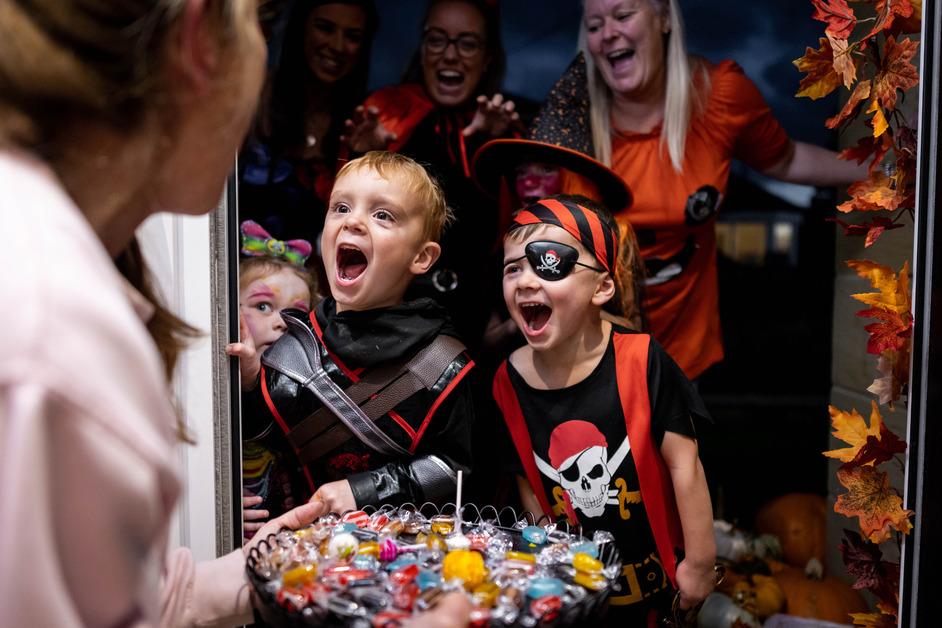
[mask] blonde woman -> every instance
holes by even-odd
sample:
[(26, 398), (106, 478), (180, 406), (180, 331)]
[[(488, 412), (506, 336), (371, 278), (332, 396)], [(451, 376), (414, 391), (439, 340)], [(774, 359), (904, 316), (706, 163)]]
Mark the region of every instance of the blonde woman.
[[(186, 548), (167, 553), (168, 520), (182, 489), (174, 449), (180, 435), (166, 385), (178, 351), (192, 330), (154, 301), (133, 233), (143, 220), (159, 210), (202, 215), (214, 206), (252, 116), (261, 85), (265, 53), (254, 0), (4, 0), (0, 5), (0, 217), (9, 236), (0, 256), (0, 288), (8, 298), (0, 316), (0, 472), (5, 480), (0, 510), (0, 626), (139, 626), (234, 625), (251, 622), (242, 549), (211, 562), (196, 564)], [(282, 526), (299, 527), (324, 509), (317, 503), (303, 506), (268, 524), (259, 537)], [(456, 622), (468, 616), (460, 598)]]
[[(823, 186), (835, 185), (866, 177), (864, 166), (837, 160), (835, 152), (789, 139), (752, 82), (732, 60), (714, 64), (687, 54), (681, 13), (676, 0), (585, 0), (579, 38), (586, 68), (573, 68), (568, 80), (582, 83), (581, 95), (588, 87), (587, 115), (580, 118), (585, 149), (620, 175), (632, 190), (634, 201), (629, 209), (618, 214), (619, 221), (630, 221), (637, 234), (648, 272), (644, 306), (652, 332), (692, 380), (723, 357), (719, 320), (714, 220), (726, 191), (731, 161), (736, 158), (765, 174), (784, 181)], [(567, 108), (551, 101), (542, 115)], [(555, 94), (575, 92), (556, 88)]]

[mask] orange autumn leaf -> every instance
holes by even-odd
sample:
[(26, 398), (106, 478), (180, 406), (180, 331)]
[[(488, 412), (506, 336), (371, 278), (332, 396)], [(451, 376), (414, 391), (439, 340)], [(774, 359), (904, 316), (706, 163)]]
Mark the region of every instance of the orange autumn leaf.
[(879, 544), (890, 539), (894, 530), (908, 534), (912, 528), (910, 517), (914, 511), (902, 508), (902, 499), (889, 485), (888, 475), (872, 466), (861, 466), (850, 469), (840, 468), (837, 473), (837, 480), (849, 491), (838, 496), (834, 508), (835, 512), (850, 517), (857, 517), (862, 533), (873, 543)]
[(855, 270), (858, 275), (868, 280), (874, 288), (879, 289), (880, 293), (862, 293), (850, 295), (854, 298), (870, 306), (896, 312), (900, 314), (910, 314), (910, 303), (909, 261), (905, 262), (898, 276), (891, 268), (866, 260), (850, 260), (846, 264)]
[(814, 100), (826, 96), (835, 90), (841, 83), (841, 78), (834, 69), (834, 61), (833, 52), (830, 42), (825, 36), (819, 39), (820, 47), (817, 51), (807, 46), (805, 56), (793, 61), (798, 70), (807, 73), (800, 83), (796, 97), (806, 96)]
[(852, 184), (848, 189), (851, 199), (837, 206), (838, 210), (845, 213), (852, 211), (866, 211), (895, 210), (899, 208), (905, 197), (895, 189), (893, 180), (882, 171), (874, 170), (869, 179)]
[(838, 38), (829, 33), (825, 33), (832, 47), (833, 63), (834, 69), (841, 78), (844, 85), (849, 90), (856, 79), (857, 68), (855, 60), (851, 53), (854, 47), (849, 47), (847, 39)]
[[(889, 110), (895, 109), (897, 100), (897, 90), (905, 91), (917, 85), (919, 81), (918, 70), (910, 61), (916, 52), (919, 44), (907, 38), (897, 43), (892, 36), (887, 36), (882, 57), (882, 65), (872, 84), (872, 94), (875, 100), (879, 102), (881, 106)], [(878, 135), (875, 130), (874, 137)]]
[[(843, 122), (855, 115), (861, 103), (870, 96), (871, 86), (870, 80), (862, 80), (857, 85), (851, 94), (847, 102), (839, 113), (825, 122), (825, 126), (832, 129), (835, 128)], [(860, 164), (864, 160), (860, 160)]]
[(871, 401), (872, 407), (869, 426), (854, 407), (850, 413), (842, 411), (834, 406), (829, 406), (829, 412), (834, 430), (832, 436), (852, 446), (847, 448), (837, 449), (824, 452), (825, 457), (834, 458), (846, 463), (854, 459), (858, 454), (860, 450), (866, 443), (868, 436), (879, 437), (882, 421), (882, 417), (875, 403)]
[(894, 622), (893, 625), (896, 626), (896, 619), (898, 616), (898, 591), (893, 591), (893, 602), (888, 602), (881, 599), (876, 604), (878, 610), (885, 615), (892, 617)]
[(812, 16), (815, 19), (826, 22), (828, 26), (826, 32), (839, 38), (848, 39), (857, 22), (856, 16), (845, 0), (811, 0), (815, 10)]
[(871, 121), (873, 129), (873, 137), (877, 138), (885, 133), (889, 126), (888, 122), (879, 104), (878, 100), (874, 98), (870, 107), (867, 109), (867, 113), (875, 113)]
[(877, 0), (875, 6), (877, 15), (874, 26), (864, 39), (868, 39), (882, 31), (890, 29), (893, 25), (895, 17), (908, 18), (913, 15), (913, 7), (910, 0)]
[(849, 615), (853, 622), (853, 626), (864, 628), (896, 628), (897, 624), (895, 618), (878, 612), (872, 613), (852, 613)]

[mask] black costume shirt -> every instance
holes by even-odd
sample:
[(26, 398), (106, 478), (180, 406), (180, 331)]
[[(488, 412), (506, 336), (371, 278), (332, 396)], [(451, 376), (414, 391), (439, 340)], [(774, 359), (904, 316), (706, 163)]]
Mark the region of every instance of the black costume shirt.
[[(244, 436), (261, 441), (282, 460), (291, 461), (290, 474), (294, 501), (302, 503), (310, 497), (311, 489), (327, 482), (348, 479), (358, 505), (436, 500), (447, 496), (430, 495), (415, 483), (408, 466), (411, 459), (423, 456), (437, 456), (453, 470), (469, 471), (471, 464), (469, 432), (474, 413), (466, 374), (473, 364), (466, 354), (462, 354), (446, 367), (432, 391), (421, 390), (403, 401), (389, 413), (376, 420), (376, 425), (403, 448), (410, 451), (412, 457), (393, 457), (380, 455), (354, 437), (303, 467), (292, 450), (277, 419), (292, 427), (319, 408), (320, 403), (312, 392), (277, 371), (265, 369), (263, 386), (247, 396), (255, 411), (243, 415)], [(419, 300), (380, 310), (337, 313), (333, 299), (324, 299), (315, 310), (317, 332), (326, 346), (326, 353), (322, 350), (323, 365), (329, 376), (344, 389), (356, 374), (371, 367), (404, 361), (426, 346), (439, 334), (454, 335), (444, 311), (430, 300)], [(273, 416), (264, 398), (266, 393), (278, 412), (278, 418)], [(278, 504), (270, 504), (274, 514), (281, 511)]]
[[(544, 489), (556, 517), (565, 518), (564, 494), (588, 536), (597, 529), (614, 534), (623, 564), (622, 596), (613, 595), (612, 606), (632, 604), (644, 597), (667, 591), (667, 578), (657, 558), (656, 546), (641, 496), (638, 476), (627, 435), (626, 423), (616, 383), (613, 333), (602, 359), (588, 377), (573, 385), (562, 389), (544, 390), (530, 387), (509, 361), (507, 371), (525, 419)], [(660, 346), (652, 339), (649, 350), (647, 379), (651, 409), (651, 438), (658, 449), (666, 431), (693, 437), (695, 433), (692, 416), (708, 416), (701, 400), (677, 366)], [(514, 472), (524, 476), (523, 468), (515, 456)]]

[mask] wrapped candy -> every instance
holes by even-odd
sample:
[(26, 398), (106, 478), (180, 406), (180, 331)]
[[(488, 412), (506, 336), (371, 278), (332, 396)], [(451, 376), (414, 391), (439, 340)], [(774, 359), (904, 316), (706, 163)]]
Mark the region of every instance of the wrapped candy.
[[(445, 592), (463, 590), (473, 605), (471, 625), (490, 626), (512, 625), (529, 628), (563, 619), (567, 622), (586, 619), (584, 614), (560, 611), (606, 593), (621, 569), (610, 548), (603, 547), (614, 539), (606, 533), (595, 533), (591, 540), (570, 532), (567, 526), (550, 523), (535, 526), (529, 518), (519, 519), (513, 529), (499, 527), (496, 520), (467, 524), (451, 514), (429, 517), (413, 509), (385, 507), (376, 512), (356, 511), (322, 517), (303, 530), (280, 532), (251, 553), (249, 563), (258, 596), (296, 621), (293, 625), (350, 624), (396, 627), (416, 612), (433, 607)], [(603, 607), (586, 604), (587, 609)]]
[(359, 544), (356, 538), (350, 532), (341, 532), (332, 536), (328, 543), (328, 557), (344, 560), (351, 559), (357, 552)]
[(480, 553), (469, 550), (455, 550), (447, 553), (442, 563), (442, 575), (445, 580), (457, 579), (463, 583), (466, 589), (472, 590), (484, 581), (487, 575), (487, 570), (485, 566), (483, 557)]

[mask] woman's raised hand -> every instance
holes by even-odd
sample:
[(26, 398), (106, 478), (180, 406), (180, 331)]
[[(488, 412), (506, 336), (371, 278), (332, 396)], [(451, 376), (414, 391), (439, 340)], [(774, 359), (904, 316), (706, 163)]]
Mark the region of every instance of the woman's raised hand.
[(504, 99), (502, 94), (498, 93), (489, 99), (484, 94), (477, 98), (478, 107), (471, 122), (462, 132), (463, 136), (468, 137), (476, 133), (483, 133), (487, 136), (493, 138), (503, 135), (511, 125), (519, 120), (519, 115), (515, 110), (515, 105), (513, 101)]
[(374, 150), (386, 150), (390, 142), (396, 139), (396, 134), (390, 131), (380, 122), (378, 109), (374, 107), (365, 107), (361, 105), (354, 110), (351, 119), (346, 120), (344, 124), (345, 128), (344, 133), (340, 139), (353, 153), (363, 153)]

